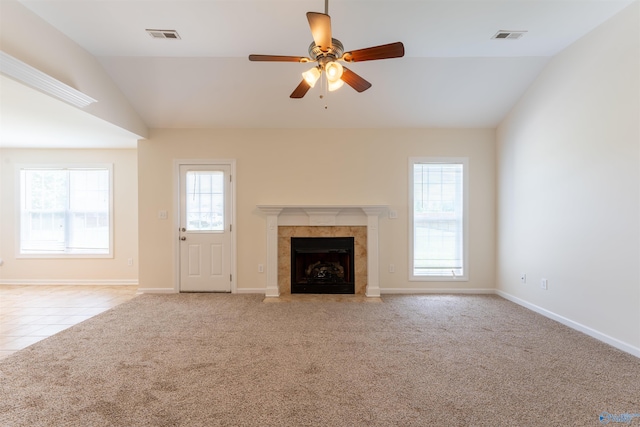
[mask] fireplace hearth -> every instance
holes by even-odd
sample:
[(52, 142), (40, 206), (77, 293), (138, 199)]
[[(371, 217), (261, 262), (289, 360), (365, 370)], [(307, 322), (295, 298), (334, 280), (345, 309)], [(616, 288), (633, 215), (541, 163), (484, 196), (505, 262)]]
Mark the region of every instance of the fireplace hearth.
[(291, 237), (291, 293), (343, 294), (355, 294), (354, 248), (354, 237)]

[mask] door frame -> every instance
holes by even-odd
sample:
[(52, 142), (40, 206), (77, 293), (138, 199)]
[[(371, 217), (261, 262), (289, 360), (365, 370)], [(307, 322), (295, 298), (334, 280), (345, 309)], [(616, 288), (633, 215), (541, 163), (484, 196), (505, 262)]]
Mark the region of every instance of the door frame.
[(229, 195), (231, 212), (230, 217), (230, 223), (232, 226), (231, 236), (230, 261), (230, 269), (232, 277), (230, 289), (232, 294), (237, 293), (237, 256), (236, 249), (237, 245), (236, 232), (236, 159), (173, 159), (173, 231), (172, 235), (173, 239), (173, 254), (174, 290), (175, 294), (180, 292), (180, 242), (179, 238), (180, 216), (180, 166), (185, 165), (199, 165), (226, 166), (230, 167), (231, 174), (230, 191)]

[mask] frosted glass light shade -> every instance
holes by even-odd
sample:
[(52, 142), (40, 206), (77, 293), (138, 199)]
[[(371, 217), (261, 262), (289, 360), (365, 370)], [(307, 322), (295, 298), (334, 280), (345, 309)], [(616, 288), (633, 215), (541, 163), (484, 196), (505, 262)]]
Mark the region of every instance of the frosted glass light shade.
[(330, 91), (334, 91), (338, 89), (342, 86), (344, 82), (342, 80), (338, 79), (339, 80), (333, 81), (328, 80), (328, 90)]
[(330, 82), (334, 82), (339, 81), (343, 73), (343, 66), (339, 63), (334, 61), (329, 63), (325, 67), (325, 71), (327, 75), (327, 80)]
[(312, 89), (319, 78), (321, 74), (319, 68), (315, 67), (303, 73), (302, 74), (302, 75), (304, 79), (309, 85)]

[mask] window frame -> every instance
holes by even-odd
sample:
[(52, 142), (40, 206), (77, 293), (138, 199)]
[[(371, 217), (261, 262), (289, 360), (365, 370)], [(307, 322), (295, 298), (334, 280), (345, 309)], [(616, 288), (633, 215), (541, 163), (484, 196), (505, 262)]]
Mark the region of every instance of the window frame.
[[(74, 258), (83, 259), (99, 259), (114, 258), (114, 176), (113, 172), (114, 168), (113, 163), (27, 163), (16, 165), (15, 174), (15, 233), (15, 259), (69, 259)], [(79, 253), (69, 252), (47, 253), (22, 253), (22, 229), (21, 231), (22, 209), (21, 197), (22, 181), (21, 176), (23, 170), (28, 170), (31, 169), (67, 170), (70, 169), (76, 170), (99, 169), (107, 170), (109, 175), (108, 181), (109, 185), (109, 245), (107, 253)]]
[[(408, 273), (409, 281), (440, 281), (469, 281), (469, 229), (468, 225), (469, 221), (469, 157), (410, 157), (408, 161), (408, 188), (409, 192), (408, 199), (408, 224), (409, 228), (408, 237), (409, 246)], [(414, 265), (415, 261), (414, 246), (414, 164), (458, 164), (462, 165), (462, 192), (463, 214), (462, 223), (462, 243), (463, 247), (462, 251), (463, 261), (462, 265), (463, 275), (418, 275), (414, 274)]]

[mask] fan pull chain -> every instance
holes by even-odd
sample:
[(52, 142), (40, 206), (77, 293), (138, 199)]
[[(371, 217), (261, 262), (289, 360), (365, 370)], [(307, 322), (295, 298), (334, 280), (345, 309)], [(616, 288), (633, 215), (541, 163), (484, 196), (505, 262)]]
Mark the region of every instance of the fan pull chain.
[(327, 106), (326, 100), (328, 93), (328, 82), (326, 81), (326, 77), (324, 73), (322, 74), (321, 83), (321, 94), (319, 97), (320, 99), (324, 99), (325, 101), (324, 109), (327, 110), (328, 108), (328, 104)]

